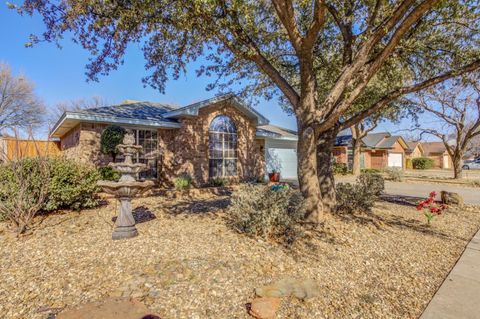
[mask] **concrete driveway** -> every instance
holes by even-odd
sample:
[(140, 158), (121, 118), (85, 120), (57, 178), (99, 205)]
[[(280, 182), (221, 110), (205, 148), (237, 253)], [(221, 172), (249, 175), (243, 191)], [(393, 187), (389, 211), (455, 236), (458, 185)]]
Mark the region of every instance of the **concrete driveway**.
[[(466, 204), (480, 204), (480, 188), (468, 187), (463, 187), (455, 185), (434, 183), (423, 183), (401, 182), (395, 182), (385, 181), (385, 193), (388, 195), (396, 195), (421, 198), (427, 198), (430, 192), (435, 191), (438, 195), (438, 200), (440, 195), (440, 190), (459, 193), (464, 199)], [(352, 176), (347, 176), (343, 177), (337, 177), (335, 182), (354, 182), (355, 178)]]

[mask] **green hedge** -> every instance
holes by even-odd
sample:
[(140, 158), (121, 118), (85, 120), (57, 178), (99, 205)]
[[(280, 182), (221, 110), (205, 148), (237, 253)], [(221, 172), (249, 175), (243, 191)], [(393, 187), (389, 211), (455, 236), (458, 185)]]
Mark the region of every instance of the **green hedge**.
[[(30, 176), (28, 187), (34, 195), (36, 189), (40, 189), (40, 185), (47, 183), (46, 198), (41, 209), (44, 211), (54, 211), (60, 209), (78, 209), (94, 207), (97, 203), (95, 194), (98, 192), (97, 182), (100, 178), (100, 174), (94, 167), (60, 157), (59, 158), (41, 159), (25, 159), (15, 162), (10, 162), (0, 166), (0, 199), (7, 201), (14, 201), (19, 189), (19, 182), (15, 176)], [(40, 165), (45, 165), (45, 160), (47, 169), (40, 169)], [(36, 196), (32, 196), (33, 202)], [(13, 173), (15, 169), (17, 173)]]
[(100, 167), (98, 168), (98, 172), (100, 175), (101, 180), (112, 181), (117, 181), (120, 179), (121, 175), (121, 173), (113, 169), (112, 167), (108, 166), (103, 166), (105, 167)]
[(415, 158), (412, 160), (412, 164), (414, 169), (428, 169), (433, 168), (434, 164), (434, 163), (433, 159), (425, 157), (418, 157), (420, 158)]
[(337, 175), (345, 175), (349, 173), (347, 165), (344, 163), (340, 163), (334, 162), (333, 165), (333, 173)]

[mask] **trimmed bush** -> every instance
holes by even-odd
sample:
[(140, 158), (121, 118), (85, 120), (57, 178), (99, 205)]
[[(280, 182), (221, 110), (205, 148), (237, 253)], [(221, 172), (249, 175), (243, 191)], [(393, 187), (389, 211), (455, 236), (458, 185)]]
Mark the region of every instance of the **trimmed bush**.
[(100, 143), (101, 145), (100, 149), (102, 153), (108, 155), (112, 156), (113, 160), (115, 161), (116, 156), (118, 153), (117, 147), (122, 141), (126, 132), (124, 128), (114, 125), (108, 125), (104, 130), (101, 135), (101, 139)]
[(333, 173), (337, 175), (344, 175), (348, 174), (348, 168), (346, 164), (344, 163), (333, 163)]
[(384, 188), (384, 184), (382, 176), (373, 174), (363, 174), (357, 178), (357, 183), (353, 184), (349, 183), (340, 183), (336, 185), (337, 211), (342, 212), (350, 213), (357, 212), (367, 212), (371, 210), (378, 196)]
[(49, 164), (47, 159), (26, 159), (18, 161), (12, 161), (0, 166), (0, 221), (4, 221), (8, 220), (13, 229), (19, 234), (24, 233), (30, 226), (35, 216), (42, 208), (46, 200), (50, 176)]
[(240, 233), (244, 233), (250, 236), (273, 240), (287, 245), (291, 244), (304, 234), (300, 223), (303, 219), (305, 215), (304, 199), (299, 191), (288, 188), (273, 189), (267, 186), (263, 185), (242, 184), (233, 193), (231, 199), (231, 205), (228, 212), (229, 226)]
[(217, 187), (224, 187), (229, 185), (229, 180), (225, 178), (218, 177), (210, 179), (210, 186)]
[(385, 172), (389, 180), (397, 182), (401, 182), (403, 179), (404, 172), (403, 171), (401, 168), (391, 167), (392, 168), (388, 168), (383, 172)]
[(381, 170), (372, 168), (364, 168), (366, 169), (361, 169), (361, 173), (369, 174), (370, 173), (381, 173)]
[[(40, 188), (39, 183), (48, 185), (47, 190), (46, 199), (41, 209), (44, 211), (52, 211), (60, 209), (78, 209), (94, 207), (97, 203), (95, 196), (99, 189), (96, 182), (100, 179), (100, 175), (94, 167), (60, 157), (55, 158), (41, 159), (22, 159), (16, 163), (24, 173), (39, 177), (37, 178), (32, 178), (31, 188)], [(19, 182), (14, 179), (13, 166), (15, 165), (11, 162), (0, 167), (0, 184), (9, 186), (0, 188), (0, 198), (11, 198), (11, 196), (19, 187)], [(46, 161), (48, 173), (47, 179), (40, 172), (40, 167)]]
[(186, 174), (182, 174), (174, 180), (175, 189), (180, 190), (185, 190), (189, 189), (192, 185), (192, 179), (190, 175)]
[(98, 190), (97, 181), (101, 178), (98, 172), (94, 167), (59, 157), (54, 158), (28, 158), (17, 161), (8, 162), (0, 167), (0, 199), (2, 203), (0, 211), (3, 219), (8, 219), (15, 225), (20, 233), (26, 230), (36, 214), (40, 211), (54, 211), (60, 209), (78, 209), (94, 207), (97, 203), (95, 195)]
[(120, 179), (121, 175), (121, 173), (113, 169), (114, 168), (109, 166), (105, 166), (103, 167), (99, 167), (98, 170), (100, 177), (101, 180), (112, 181), (117, 181)]
[(61, 209), (72, 209), (76, 210), (93, 207), (97, 205), (97, 201), (95, 195), (99, 190), (97, 183), (101, 176), (94, 167), (74, 161), (63, 158), (50, 159), (50, 180), (47, 199), (46, 203), (43, 209), (47, 211), (51, 211)]
[(434, 163), (433, 159), (425, 157), (418, 157), (420, 158), (415, 158), (412, 160), (412, 164), (414, 169), (420, 169), (422, 170), (429, 169), (433, 168), (434, 164)]
[(384, 191), (385, 187), (385, 182), (383, 176), (379, 174), (373, 173), (366, 173), (368, 174), (363, 174), (358, 177), (357, 180), (358, 184), (362, 185), (364, 187), (369, 190), (374, 194), (378, 196), (379, 195)]
[(368, 191), (365, 187), (359, 184), (343, 183), (338, 183), (336, 187), (337, 211), (349, 213), (358, 212), (365, 212), (370, 211), (374, 204), (376, 197), (373, 192)]

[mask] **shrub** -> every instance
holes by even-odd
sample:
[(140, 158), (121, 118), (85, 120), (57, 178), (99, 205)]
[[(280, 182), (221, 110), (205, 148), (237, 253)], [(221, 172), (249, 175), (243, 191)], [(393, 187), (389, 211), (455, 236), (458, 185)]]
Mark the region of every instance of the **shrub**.
[(108, 166), (103, 166), (105, 167), (100, 167), (98, 168), (98, 172), (100, 175), (101, 180), (112, 181), (117, 181), (120, 179), (121, 175), (121, 173), (113, 169), (112, 167)]
[(175, 189), (180, 190), (185, 190), (189, 189), (192, 185), (192, 179), (190, 175), (186, 174), (182, 174), (174, 180)]
[(116, 147), (121, 143), (126, 132), (124, 128), (114, 125), (108, 125), (104, 130), (101, 135), (101, 146), (100, 148), (102, 153), (108, 155), (112, 156), (113, 160), (115, 161), (116, 156), (118, 152)]
[(401, 182), (403, 178), (403, 170), (400, 168), (394, 167), (390, 167), (392, 168), (388, 168), (383, 172), (385, 172), (389, 180), (397, 182)]
[(381, 170), (372, 168), (364, 168), (366, 169), (361, 169), (361, 172), (366, 174), (373, 173), (381, 173)]
[(303, 234), (302, 228), (299, 222), (304, 219), (305, 212), (304, 201), (300, 191), (289, 188), (273, 189), (267, 186), (263, 185), (242, 184), (238, 189), (233, 192), (229, 209), (229, 225), (238, 232), (246, 234), (250, 236), (261, 237), (265, 239), (271, 239), (284, 244), (291, 244)]
[(373, 173), (368, 173), (366, 174), (362, 174), (357, 178), (358, 184), (359, 184), (368, 189), (374, 194), (378, 196), (379, 195), (384, 191), (385, 187), (385, 182), (383, 176), (379, 174)]
[(228, 179), (219, 177), (215, 177), (215, 178), (210, 179), (210, 185), (214, 187), (224, 187), (229, 185), (229, 181)]
[(370, 211), (374, 204), (376, 197), (374, 193), (370, 191), (364, 186), (359, 184), (343, 183), (337, 183), (336, 188), (337, 210), (343, 212), (351, 213), (354, 212), (365, 212)]
[(50, 165), (50, 180), (47, 199), (43, 209), (47, 211), (51, 211), (65, 208), (78, 210), (80, 209), (93, 207), (97, 205), (97, 201), (95, 195), (99, 190), (97, 183), (101, 176), (94, 167), (74, 161), (63, 158), (49, 159)]
[(344, 175), (348, 174), (348, 168), (346, 164), (344, 163), (333, 163), (333, 173), (336, 174), (340, 175)]
[(40, 211), (46, 200), (50, 175), (48, 162), (44, 159), (26, 159), (18, 161), (13, 161), (0, 166), (0, 221), (8, 220), (18, 234), (24, 233), (30, 226), (36, 214)]
[(7, 218), (23, 232), (30, 224), (36, 214), (40, 211), (52, 211), (64, 208), (77, 209), (94, 207), (97, 203), (95, 193), (99, 190), (96, 184), (101, 175), (93, 167), (59, 157), (57, 158), (46, 158), (24, 159), (7, 163), (0, 167), (0, 197), (2, 201), (1, 210), (3, 218)]
[(378, 174), (363, 174), (357, 178), (357, 182), (355, 184), (347, 183), (340, 183), (336, 185), (337, 210), (343, 212), (351, 213), (354, 212), (367, 212), (371, 210), (377, 197), (384, 189), (384, 181), (382, 176)]
[(433, 168), (434, 164), (434, 163), (433, 159), (425, 157), (418, 157), (420, 158), (415, 158), (412, 160), (412, 164), (414, 169), (420, 169), (424, 170), (425, 169), (429, 169)]

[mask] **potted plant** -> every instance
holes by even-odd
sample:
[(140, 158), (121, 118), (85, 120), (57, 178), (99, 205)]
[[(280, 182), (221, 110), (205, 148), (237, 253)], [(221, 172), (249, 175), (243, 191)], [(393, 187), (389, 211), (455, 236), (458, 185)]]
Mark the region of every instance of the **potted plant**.
[(278, 183), (280, 180), (280, 172), (274, 169), (268, 174), (269, 178), (270, 183), (271, 182)]

